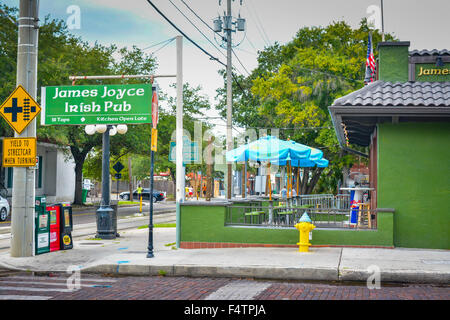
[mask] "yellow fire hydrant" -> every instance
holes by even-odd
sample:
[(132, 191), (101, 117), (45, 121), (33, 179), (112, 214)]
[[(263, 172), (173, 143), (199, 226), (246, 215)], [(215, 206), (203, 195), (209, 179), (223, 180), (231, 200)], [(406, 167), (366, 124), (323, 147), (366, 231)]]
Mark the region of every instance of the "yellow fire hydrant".
[(299, 244), (298, 242), (297, 245), (299, 245), (299, 252), (308, 252), (309, 250), (309, 246), (311, 246), (311, 244), (309, 241), (309, 233), (315, 228), (317, 228), (310, 222), (312, 222), (306, 212), (305, 212), (299, 221), (300, 222), (295, 225), (295, 228), (299, 230), (300, 234)]

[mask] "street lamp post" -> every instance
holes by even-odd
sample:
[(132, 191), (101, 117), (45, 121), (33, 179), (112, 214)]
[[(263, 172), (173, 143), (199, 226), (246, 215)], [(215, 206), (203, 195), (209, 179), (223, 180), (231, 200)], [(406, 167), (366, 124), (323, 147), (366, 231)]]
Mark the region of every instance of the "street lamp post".
[(110, 135), (113, 135), (117, 132), (123, 135), (127, 130), (125, 125), (116, 130), (112, 125), (89, 125), (85, 127), (85, 132), (90, 135), (94, 134), (96, 132), (103, 134), (102, 145), (102, 198), (100, 208), (96, 211), (97, 221), (97, 232), (96, 237), (103, 239), (115, 239), (116, 237), (117, 231), (114, 224), (114, 216), (113, 218), (114, 211), (110, 204)]

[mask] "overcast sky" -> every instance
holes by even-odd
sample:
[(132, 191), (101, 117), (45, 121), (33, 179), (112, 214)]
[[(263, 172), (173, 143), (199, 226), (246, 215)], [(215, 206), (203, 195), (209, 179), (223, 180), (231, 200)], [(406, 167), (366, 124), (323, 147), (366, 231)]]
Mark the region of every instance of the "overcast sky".
[[(375, 17), (376, 13), (367, 12), (370, 6), (380, 6), (382, 0), (241, 0), (235, 0), (233, 4), (233, 16), (245, 18), (247, 23), (247, 31), (234, 33), (232, 41), (241, 44), (234, 49), (243, 66), (233, 57), (233, 64), (240, 74), (247, 75), (256, 66), (257, 51), (276, 42), (283, 44), (291, 40), (299, 29), (305, 26), (325, 26), (335, 21), (343, 20), (356, 28), (363, 17)], [(49, 14), (53, 18), (60, 18), (72, 23), (73, 11), (67, 12), (69, 6), (77, 6), (80, 10), (79, 28), (75, 25), (71, 32), (92, 43), (96, 41), (105, 45), (113, 44), (130, 47), (136, 45), (142, 49), (180, 34), (156, 12), (146, 0), (40, 0), (40, 15), (42, 19)], [(417, 49), (450, 49), (449, 23), (450, 0), (384, 0), (384, 27), (386, 32), (393, 33), (399, 40), (411, 42), (410, 50)], [(165, 15), (185, 33), (207, 51), (225, 63), (225, 49), (219, 49), (220, 39), (205, 25), (187, 8), (183, 1), (205, 21), (211, 26), (214, 18), (223, 14), (226, 9), (226, 0), (222, 0), (219, 7), (219, 0), (151, 0)], [(222, 66), (208, 57), (184, 38), (183, 78), (193, 86), (200, 85), (213, 104), (217, 89), (225, 84), (217, 72)], [(163, 48), (156, 46), (145, 51), (149, 53), (161, 49), (155, 53), (159, 66), (156, 74), (176, 74), (176, 60), (175, 41)], [(175, 94), (167, 87), (176, 79), (158, 79), (161, 90)], [(18, 6), (20, 0), (0, 0), (10, 6)], [(223, 121), (214, 121), (222, 132), (225, 128)], [(210, 43), (192, 24), (200, 29), (215, 46)], [(191, 20), (192, 25), (176, 8), (180, 10)], [(212, 111), (210, 115), (218, 115)]]

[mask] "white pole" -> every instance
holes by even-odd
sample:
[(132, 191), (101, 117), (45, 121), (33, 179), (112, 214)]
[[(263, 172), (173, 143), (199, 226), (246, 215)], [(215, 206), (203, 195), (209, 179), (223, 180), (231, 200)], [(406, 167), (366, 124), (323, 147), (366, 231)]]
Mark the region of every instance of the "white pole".
[(185, 193), (185, 178), (183, 162), (183, 95), (182, 52), (183, 36), (176, 36), (177, 60), (177, 81), (176, 88), (177, 92), (176, 113), (176, 246), (180, 248), (180, 204), (184, 201)]
[[(11, 248), (10, 253), (11, 257), (29, 257), (34, 255), (34, 242), (35, 188), (35, 172), (33, 168), (23, 167), (15, 167), (13, 171), (12, 205), (13, 211), (11, 219)], [(19, 12), (17, 67), (17, 74), (16, 85), (22, 85), (29, 94), (36, 100), (37, 82), (38, 29), (38, 12), (39, 2), (35, 0), (21, 0)], [(19, 136), (16, 132), (14, 137), (36, 137), (36, 120), (35, 118)]]
[[(227, 48), (227, 110), (226, 145), (227, 143), (226, 150), (230, 152), (233, 148), (232, 127), (232, 41), (231, 18), (232, 20), (231, 11), (231, 0), (227, 0), (227, 18), (226, 22)], [(230, 200), (233, 196), (232, 163), (228, 162), (227, 165), (227, 175), (226, 179), (227, 183), (227, 190), (226, 199)]]

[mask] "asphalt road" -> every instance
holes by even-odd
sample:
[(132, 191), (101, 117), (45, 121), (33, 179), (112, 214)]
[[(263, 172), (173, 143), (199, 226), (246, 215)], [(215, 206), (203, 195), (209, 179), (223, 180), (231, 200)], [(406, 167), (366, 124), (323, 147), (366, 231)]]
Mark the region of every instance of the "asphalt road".
[[(140, 206), (133, 206), (119, 207), (118, 214), (118, 231), (134, 228), (148, 224), (149, 207), (148, 203), (142, 207), (142, 213), (139, 213)], [(95, 208), (89, 208), (89, 209), (73, 211), (73, 217), (74, 229), (71, 235), (76, 239), (95, 235), (96, 231), (96, 217)], [(154, 224), (175, 223), (176, 221), (176, 206), (174, 202), (163, 202), (154, 204)], [(4, 252), (9, 250), (10, 246), (10, 221), (8, 220), (0, 224), (0, 252)]]
[[(92, 223), (96, 222), (96, 218), (95, 207), (90, 208), (73, 210), (73, 221), (74, 225), (81, 224)], [(176, 206), (175, 202), (158, 202), (153, 204), (153, 212), (157, 214), (165, 212), (176, 212)], [(136, 202), (136, 206), (120, 206), (118, 210), (118, 219), (138, 214), (140, 209), (139, 202)], [(142, 215), (149, 215), (149, 203), (144, 201), (142, 208)], [(11, 217), (9, 216), (7, 220), (3, 222), (0, 222), (0, 227), (7, 227), (11, 225)]]

